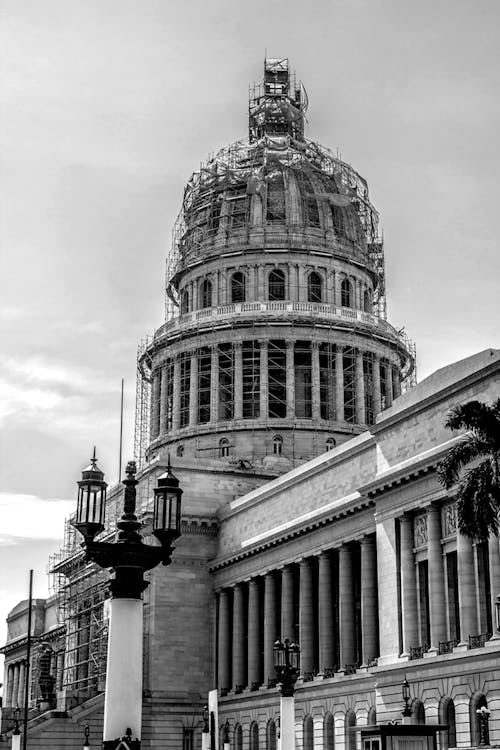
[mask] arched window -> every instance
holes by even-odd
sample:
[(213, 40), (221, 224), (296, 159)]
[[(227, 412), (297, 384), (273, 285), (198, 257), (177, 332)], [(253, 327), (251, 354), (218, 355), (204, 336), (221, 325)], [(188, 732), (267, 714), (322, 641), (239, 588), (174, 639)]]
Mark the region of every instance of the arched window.
[(343, 278), (341, 285), (341, 307), (353, 307), (353, 300), (352, 285), (348, 278)]
[(179, 457), (183, 457), (184, 453), (184, 446), (180, 445), (179, 445), (176, 450), (176, 455)]
[(243, 736), (242, 727), (240, 724), (236, 724), (234, 731), (234, 750), (242, 750), (243, 742)]
[(304, 719), (303, 728), (303, 750), (313, 750), (314, 742), (314, 731), (313, 720), (311, 716), (307, 715)]
[(376, 711), (376, 710), (375, 706), (373, 706), (369, 709), (367, 719), (367, 725), (369, 726), (373, 726), (377, 724)]
[(412, 706), (412, 719), (414, 724), (425, 724), (425, 709), (423, 703), (418, 699), (414, 699)]
[(285, 300), (285, 275), (283, 271), (276, 269), (270, 272), (268, 280), (269, 284), (269, 292), (268, 296), (269, 300)]
[(321, 275), (314, 271), (309, 274), (307, 282), (307, 288), (308, 302), (322, 302), (322, 285), (323, 281)]
[(186, 289), (182, 292), (181, 299), (181, 314), (186, 314), (189, 310), (189, 293)]
[(439, 723), (448, 725), (448, 730), (442, 734), (443, 740), (443, 750), (456, 747), (456, 723), (454, 702), (451, 698), (446, 697), (441, 700), (439, 708)]
[(200, 296), (201, 308), (207, 308), (212, 306), (212, 285), (209, 279), (204, 279), (200, 287)]
[(230, 447), (229, 440), (226, 438), (222, 438), (219, 442), (219, 453), (220, 457), (228, 457), (229, 455), (229, 451)]
[(275, 435), (273, 438), (273, 453), (276, 455), (282, 455), (283, 439), (280, 435)]
[(251, 750), (259, 750), (259, 735), (258, 724), (254, 720), (250, 727), (250, 741), (249, 745)]
[(245, 302), (246, 294), (246, 280), (244, 274), (241, 272), (235, 272), (231, 278), (231, 302), (234, 303)]
[(371, 312), (371, 298), (369, 290), (365, 290), (363, 296), (363, 310), (368, 313)]
[(352, 728), (356, 726), (356, 716), (353, 710), (349, 709), (346, 714), (345, 719), (345, 741), (344, 746), (346, 750), (356, 750), (356, 735)]
[[(471, 746), (484, 746), (489, 745), (489, 731), (488, 722), (489, 712), (486, 697), (481, 693), (475, 693), (472, 697), (470, 703), (470, 732)], [(481, 723), (483, 723), (483, 731), (481, 731)]]
[(334, 750), (335, 743), (334, 740), (334, 719), (331, 713), (327, 713), (324, 719), (324, 723), (323, 732), (324, 735), (323, 740), (323, 746), (324, 750)]
[(270, 719), (267, 725), (266, 736), (266, 750), (276, 750), (277, 746), (277, 741), (276, 743), (277, 736), (276, 729), (276, 725), (274, 719)]
[(326, 451), (330, 451), (333, 450), (336, 445), (336, 439), (331, 436), (327, 438), (326, 443)]

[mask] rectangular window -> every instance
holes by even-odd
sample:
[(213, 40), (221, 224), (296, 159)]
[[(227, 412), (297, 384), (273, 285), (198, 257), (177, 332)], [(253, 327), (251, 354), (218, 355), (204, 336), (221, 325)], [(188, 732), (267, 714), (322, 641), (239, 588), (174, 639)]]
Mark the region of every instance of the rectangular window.
[(295, 399), (295, 413), (297, 418), (312, 418), (312, 396), (311, 347), (309, 342), (297, 341), (294, 348)]
[(355, 423), (356, 419), (356, 409), (355, 374), (355, 358), (353, 350), (346, 350), (343, 355), (344, 398), (344, 418), (346, 422)]
[(190, 377), (191, 367), (190, 354), (185, 353), (181, 354), (180, 367), (180, 428), (187, 426), (189, 422), (190, 396)]
[(381, 407), (383, 411), (387, 406), (387, 376), (386, 365), (385, 361), (379, 363), (380, 373), (380, 379), (381, 401)]
[(418, 562), (419, 605), (420, 645), (427, 649), (430, 643), (430, 634), (428, 580), (428, 560)]
[(194, 728), (190, 727), (183, 727), (183, 737), (182, 750), (194, 750)]
[(448, 610), (449, 638), (452, 639), (460, 640), (459, 596), (458, 587), (457, 552), (451, 552), (446, 555), (447, 593), (448, 591)]
[(219, 353), (219, 411), (218, 418), (221, 420), (229, 420), (233, 419), (234, 413), (234, 352), (231, 344), (221, 344), (218, 349)]
[(198, 423), (206, 423), (210, 421), (210, 405), (211, 383), (211, 350), (207, 347), (198, 350)]
[(373, 355), (370, 351), (363, 353), (363, 371), (364, 385), (365, 407), (365, 422), (368, 426), (374, 424), (375, 420), (373, 376), (373, 370), (374, 366)]
[(269, 415), (270, 418), (286, 418), (286, 350), (284, 341), (269, 341), (268, 352), (268, 381)]
[(247, 216), (247, 211), (248, 203), (246, 191), (246, 183), (232, 187), (226, 200), (228, 201), (231, 228), (237, 228), (246, 226)]
[(256, 341), (247, 341), (243, 343), (242, 352), (242, 366), (243, 392), (242, 396), (243, 404), (243, 418), (251, 419), (259, 417), (260, 409), (260, 349)]
[(268, 175), (267, 188), (267, 210), (266, 217), (267, 221), (284, 222), (286, 217), (285, 210), (285, 201), (284, 180), (282, 172), (276, 171), (273, 175)]
[(335, 370), (335, 349), (334, 345), (325, 343), (320, 345), (319, 357), (320, 367), (320, 413), (321, 419), (331, 420), (335, 419), (335, 395), (336, 391)]

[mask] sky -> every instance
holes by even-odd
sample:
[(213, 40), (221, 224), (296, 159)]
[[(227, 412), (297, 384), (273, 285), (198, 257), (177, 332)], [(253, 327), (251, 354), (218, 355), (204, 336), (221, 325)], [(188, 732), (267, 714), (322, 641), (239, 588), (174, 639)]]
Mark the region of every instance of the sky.
[(164, 264), (186, 181), (208, 153), (246, 136), (248, 85), (261, 79), (264, 56), (288, 57), (310, 96), (306, 136), (342, 154), (367, 180), (384, 229), (389, 321), (416, 341), (419, 380), (444, 365), (490, 347), (500, 348), (500, 255), (498, 248), (500, 92), (499, 1), (491, 0), (211, 0), (2, 0), (0, 7), (0, 254), (0, 331), (3, 354), (0, 365), (0, 643), (5, 639), (4, 621), (9, 610), (27, 594), (29, 568), (34, 568), (34, 596), (47, 595), (46, 560), (60, 546), (65, 518), (75, 505), (76, 482), (96, 443), (99, 462), (109, 483), (117, 482), (121, 378), (125, 378), (124, 461), (133, 456), (137, 344), (163, 322), (164, 312)]

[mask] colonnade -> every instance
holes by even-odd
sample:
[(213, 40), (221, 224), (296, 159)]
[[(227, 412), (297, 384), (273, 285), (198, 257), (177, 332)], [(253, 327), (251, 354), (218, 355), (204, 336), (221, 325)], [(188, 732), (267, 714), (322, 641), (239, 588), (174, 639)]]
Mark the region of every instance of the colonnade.
[[(7, 664), (6, 665), (5, 706), (15, 708), (16, 706), (23, 707), (25, 702), (25, 697), (26, 681), (28, 678), (28, 671), (26, 659), (20, 658)], [(56, 677), (55, 689), (58, 690), (62, 689), (64, 662), (64, 651), (59, 651), (52, 654), (50, 673)], [(36, 649), (32, 658), (36, 661)], [(30, 699), (34, 697), (30, 694)]]
[[(363, 425), (372, 423), (376, 414), (388, 407), (401, 391), (399, 368), (385, 357), (356, 347), (317, 342), (298, 342), (293, 339), (279, 340), (260, 339), (231, 343), (220, 342), (209, 347), (199, 348), (177, 354), (162, 363), (152, 374), (151, 441), (165, 433), (205, 422), (214, 423), (230, 419), (259, 418), (265, 420), (276, 416), (289, 419), (297, 418), (324, 419)], [(301, 365), (297, 361), (297, 355), (305, 356)], [(283, 396), (275, 396), (281, 384)], [(281, 355), (282, 368), (275, 363)]]
[(376, 553), (374, 535), (368, 535), (358, 542), (345, 544), (334, 550), (327, 550), (294, 563), (222, 589), (218, 593), (217, 644), (218, 686), (222, 692), (258, 689), (262, 685), (274, 685), (273, 645), (278, 637), (299, 641), (301, 652), (301, 673), (306, 681), (318, 672), (331, 677), (335, 671), (354, 669), (362, 663), (367, 664), (378, 656)]
[(432, 654), (458, 646), (468, 647), (477, 638), (484, 637), (495, 628), (495, 597), (500, 591), (500, 553), (498, 536), (491, 535), (486, 545), (481, 546), (459, 532), (452, 506), (442, 507), (432, 503), (424, 515), (418, 516), (418, 522), (410, 514), (399, 518), (400, 545), (402, 650), (409, 655), (418, 646)]

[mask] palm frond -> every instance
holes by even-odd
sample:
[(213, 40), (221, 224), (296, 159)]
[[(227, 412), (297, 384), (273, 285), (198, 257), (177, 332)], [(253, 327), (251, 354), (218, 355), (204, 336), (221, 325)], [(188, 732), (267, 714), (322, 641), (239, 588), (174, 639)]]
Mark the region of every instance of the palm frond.
[(487, 539), (490, 533), (498, 534), (499, 522), (498, 516), (500, 509), (500, 490), (494, 479), (491, 462), (488, 458), (477, 466), (469, 470), (462, 480), (457, 495), (457, 503), (458, 523), (461, 533), (483, 540)]
[(448, 489), (459, 480), (461, 469), (472, 461), (490, 452), (490, 447), (482, 440), (473, 434), (468, 434), (458, 443), (451, 448), (443, 459), (439, 463), (437, 467), (437, 475), (440, 482)]
[(465, 429), (473, 431), (497, 450), (500, 450), (500, 399), (493, 404), (489, 405), (479, 401), (470, 401), (466, 403), (455, 406), (449, 413), (445, 422), (445, 426), (454, 430)]

